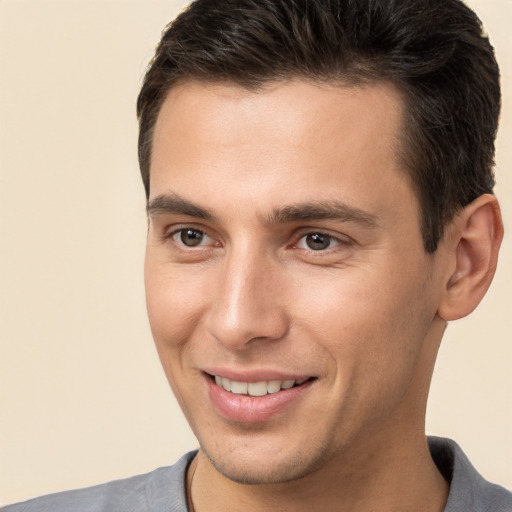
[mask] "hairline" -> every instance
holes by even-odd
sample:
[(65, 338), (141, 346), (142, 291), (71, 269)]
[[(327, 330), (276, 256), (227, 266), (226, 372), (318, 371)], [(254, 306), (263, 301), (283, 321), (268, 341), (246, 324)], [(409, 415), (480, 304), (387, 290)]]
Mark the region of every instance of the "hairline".
[[(366, 66), (356, 61), (356, 65), (350, 67), (346, 70), (330, 76), (323, 75), (313, 76), (299, 71), (283, 73), (278, 77), (270, 76), (262, 76), (255, 79), (240, 79), (234, 76), (205, 76), (200, 73), (182, 75), (171, 81), (154, 104), (149, 119), (149, 128), (145, 130), (144, 145), (145, 157), (146, 199), (149, 199), (151, 167), (155, 130), (160, 113), (165, 102), (170, 94), (178, 87), (188, 84), (197, 84), (207, 86), (235, 86), (250, 92), (259, 93), (278, 85), (296, 81), (309, 83), (320, 86), (347, 88), (361, 88), (381, 83), (388, 84), (399, 94), (400, 126), (392, 148), (396, 153), (398, 168), (407, 180), (412, 193), (417, 201), (419, 228), (424, 242), (424, 246), (427, 253), (436, 253), (438, 243), (434, 248), (429, 245), (429, 230), (427, 218), (427, 209), (422, 200), (422, 195), (419, 189), (419, 183), (415, 181), (415, 172), (414, 167), (418, 164), (414, 160), (414, 140), (417, 135), (417, 125), (414, 119), (414, 110), (411, 105), (413, 95), (406, 82), (401, 79), (387, 76), (375, 69), (372, 65)], [(439, 242), (443, 235), (445, 227), (451, 219), (445, 219), (439, 233)], [(148, 141), (150, 148), (146, 148)]]

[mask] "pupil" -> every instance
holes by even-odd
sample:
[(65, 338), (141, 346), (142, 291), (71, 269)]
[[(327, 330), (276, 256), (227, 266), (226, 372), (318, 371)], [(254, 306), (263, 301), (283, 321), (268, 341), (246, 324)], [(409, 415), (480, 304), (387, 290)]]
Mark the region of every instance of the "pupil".
[(320, 250), (328, 248), (330, 244), (331, 238), (329, 235), (316, 234), (311, 234), (306, 236), (306, 242), (309, 248), (313, 250)]
[(190, 247), (197, 246), (201, 243), (204, 237), (203, 233), (199, 231), (188, 229), (190, 230), (182, 230), (180, 237), (183, 244)]

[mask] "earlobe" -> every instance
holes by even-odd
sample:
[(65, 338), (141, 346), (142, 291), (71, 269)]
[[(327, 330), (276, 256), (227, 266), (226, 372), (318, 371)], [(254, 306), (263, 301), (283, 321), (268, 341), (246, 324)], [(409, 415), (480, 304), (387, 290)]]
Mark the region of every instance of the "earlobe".
[(499, 250), (503, 236), (503, 226), (498, 202), (494, 195), (486, 194), (479, 197), (460, 212), (446, 231), (448, 256), (452, 262), (438, 310), (439, 316), (447, 321), (461, 318), (471, 313), (478, 305), (487, 291), (493, 278), (496, 268)]

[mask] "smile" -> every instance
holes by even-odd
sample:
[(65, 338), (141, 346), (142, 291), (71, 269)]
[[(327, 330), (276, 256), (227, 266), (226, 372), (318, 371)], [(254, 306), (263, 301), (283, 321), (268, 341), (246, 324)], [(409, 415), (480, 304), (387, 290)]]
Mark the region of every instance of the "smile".
[(295, 386), (300, 386), (310, 379), (308, 377), (303, 378), (296, 380), (274, 380), (255, 382), (245, 382), (232, 380), (227, 378), (215, 375), (214, 378), (215, 382), (218, 386), (231, 393), (239, 395), (247, 395), (255, 397), (260, 397), (269, 394), (277, 393), (280, 391), (290, 389)]
[[(292, 403), (297, 403), (305, 396), (309, 396), (313, 385), (317, 382), (318, 377), (296, 375), (294, 379), (292, 375), (278, 375), (262, 371), (238, 376), (234, 372), (229, 378), (212, 371), (204, 374), (209, 397), (216, 410), (226, 419), (240, 423), (252, 423), (266, 421), (276, 415), (283, 414), (288, 410)], [(226, 370), (227, 374), (232, 373)]]

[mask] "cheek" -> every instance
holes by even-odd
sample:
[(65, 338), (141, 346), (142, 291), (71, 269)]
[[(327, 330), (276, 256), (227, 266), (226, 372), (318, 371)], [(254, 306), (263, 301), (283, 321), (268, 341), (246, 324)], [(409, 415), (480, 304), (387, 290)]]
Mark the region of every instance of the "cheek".
[(149, 320), (153, 336), (159, 352), (162, 358), (162, 351), (178, 348), (186, 343), (195, 327), (200, 321), (201, 313), (204, 308), (205, 291), (197, 275), (154, 260), (151, 256), (147, 254), (145, 268), (145, 278), (146, 300)]
[(400, 385), (410, 378), (431, 322), (426, 309), (422, 274), (415, 275), (396, 272), (363, 273), (354, 269), (325, 282), (325, 286), (312, 288), (303, 297), (300, 315), (313, 338), (319, 340), (338, 367), (338, 379), (349, 385), (347, 381), (356, 381), (358, 388)]
[(145, 282), (148, 316), (153, 337), (161, 363), (169, 383), (177, 400), (189, 421), (187, 403), (191, 403), (187, 393), (192, 392), (188, 386), (183, 386), (186, 371), (190, 366), (189, 362), (190, 354), (187, 343), (190, 339), (194, 330), (200, 321), (202, 304), (201, 303), (202, 292), (200, 287), (195, 286), (181, 269), (172, 268), (166, 264), (160, 264), (147, 256), (145, 267)]

